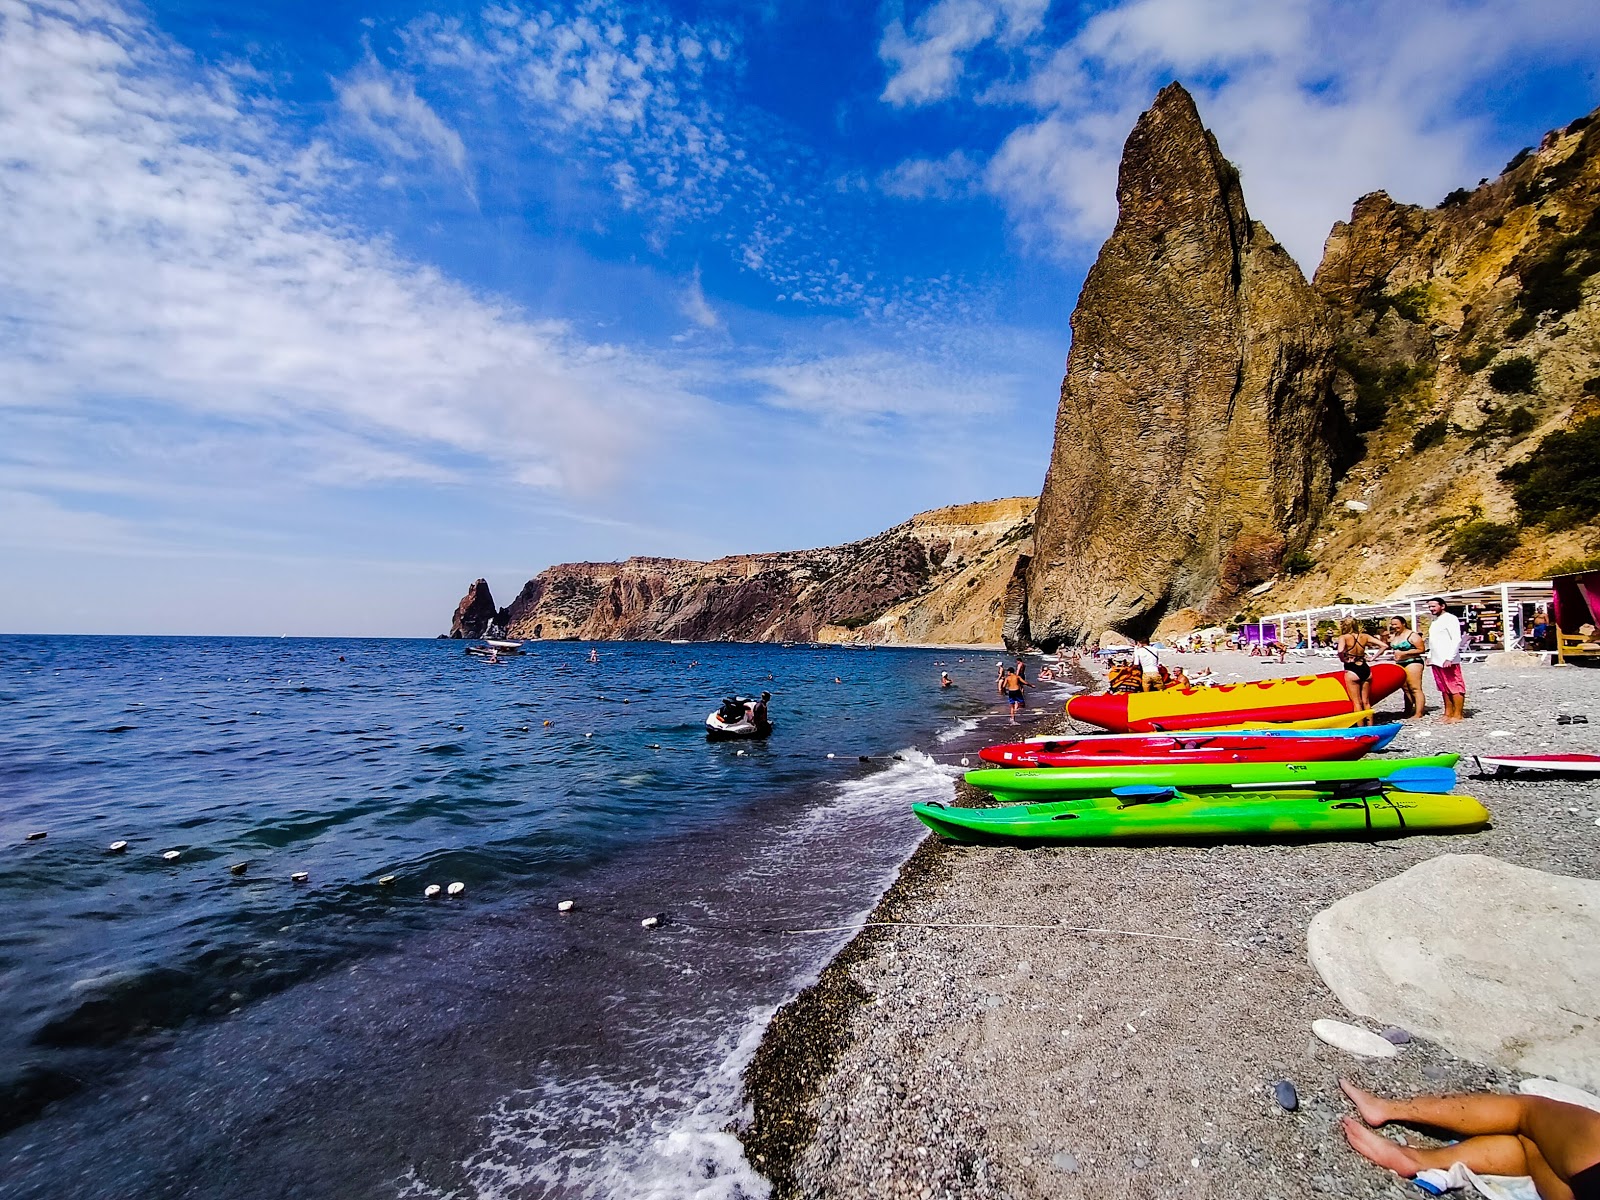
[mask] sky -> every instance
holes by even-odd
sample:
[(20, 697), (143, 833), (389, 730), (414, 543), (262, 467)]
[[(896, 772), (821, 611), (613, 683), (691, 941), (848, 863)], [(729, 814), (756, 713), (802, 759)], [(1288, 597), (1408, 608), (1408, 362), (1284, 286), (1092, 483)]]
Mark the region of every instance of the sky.
[(130, 5), (111, 0), (0, 0), (0, 632), (431, 636), (473, 579), (484, 575), (501, 605), (545, 565), (647, 554), (694, 558), (845, 543), (942, 504), (1038, 492), (1044, 479), (1077, 289), (1115, 219), (1114, 180), (1123, 139), (1161, 85), (1182, 80), (1241, 174), (1251, 209), (1311, 273), (1330, 227), (1368, 190), (1424, 205), (1498, 172), (1515, 151), (1600, 103), (1600, 11), (1568, 0), (1099, 0), (564, 2), (217, 0)]

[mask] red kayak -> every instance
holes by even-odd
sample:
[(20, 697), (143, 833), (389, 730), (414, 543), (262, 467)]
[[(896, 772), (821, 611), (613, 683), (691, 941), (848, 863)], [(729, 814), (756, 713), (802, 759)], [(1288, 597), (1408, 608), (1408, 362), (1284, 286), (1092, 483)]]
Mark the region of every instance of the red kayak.
[(1135, 765), (1170, 765), (1178, 763), (1291, 762), (1350, 760), (1361, 758), (1381, 740), (1380, 734), (1363, 735), (1353, 730), (1351, 737), (1296, 737), (1278, 734), (1224, 733), (1102, 735), (998, 745), (981, 749), (979, 758), (998, 765), (1021, 768)]
[[(1066, 707), (1068, 716), (1118, 732), (1174, 731), (1257, 721), (1284, 722), (1336, 716), (1354, 711), (1343, 683), (1342, 670), (1317, 675), (1130, 694), (1100, 694), (1072, 696)], [(1400, 689), (1406, 680), (1404, 668), (1389, 662), (1371, 664), (1371, 696), (1374, 703)]]

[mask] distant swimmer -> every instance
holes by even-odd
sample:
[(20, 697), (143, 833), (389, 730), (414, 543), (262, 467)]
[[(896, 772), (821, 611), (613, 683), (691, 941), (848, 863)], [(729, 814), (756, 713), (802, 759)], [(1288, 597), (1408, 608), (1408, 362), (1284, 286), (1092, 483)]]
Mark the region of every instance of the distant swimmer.
[(941, 688), (948, 688), (953, 686), (953, 681), (947, 671), (941, 673), (941, 677), (940, 684)]
[(588, 661), (592, 664), (599, 662), (599, 656), (597, 648), (591, 648), (588, 657)]

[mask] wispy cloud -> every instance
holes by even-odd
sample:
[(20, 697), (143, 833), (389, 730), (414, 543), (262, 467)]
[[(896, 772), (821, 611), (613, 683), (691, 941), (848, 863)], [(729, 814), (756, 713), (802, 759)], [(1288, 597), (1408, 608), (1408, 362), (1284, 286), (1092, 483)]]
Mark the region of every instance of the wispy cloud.
[(466, 148), (459, 133), (447, 123), (416, 93), (414, 81), (389, 71), (370, 56), (359, 68), (334, 83), (340, 108), (356, 133), (374, 142), (390, 154), (407, 161), (422, 160), (438, 164), (459, 177), (470, 194), (475, 194), (468, 168)]
[(1017, 378), (1001, 368), (965, 365), (947, 358), (918, 357), (899, 350), (876, 349), (863, 351), (805, 355), (747, 370), (745, 376), (760, 385), (762, 401), (777, 408), (813, 415), (837, 424), (868, 425), (904, 419), (928, 420), (944, 429), (1008, 407), (1016, 393)]
[[(674, 370), (627, 347), (592, 342), (561, 321), (537, 320), (468, 290), (334, 218), (345, 165), (317, 145), (293, 144), (225, 78), (209, 76), (134, 17), (91, 4), (0, 2), (0, 137), (7, 163), (0, 185), (0, 373), (9, 402), (79, 413), (138, 402), (221, 419), (321, 457), (303, 469), (322, 478), (437, 477), (439, 454), (469, 454), (535, 486), (574, 492), (602, 488), (640, 445), (702, 403)], [(408, 130), (448, 157), (458, 146), (392, 83), (362, 91), (367, 112), (384, 109), (373, 97), (389, 94), (390, 131)]]
[(697, 328), (707, 331), (717, 331), (723, 329), (724, 324), (721, 317), (707, 299), (702, 285), (700, 268), (696, 267), (692, 277), (680, 296), (680, 310)]
[[(875, 318), (888, 311), (933, 310), (942, 300), (942, 288), (885, 264), (883, 241), (873, 235), (875, 195), (837, 186), (859, 164), (830, 160), (793, 129), (743, 98), (744, 62), (739, 28), (708, 17), (691, 24), (650, 3), (618, 7), (593, 0), (559, 1), (539, 10), (493, 6), (467, 18), (421, 18), (402, 31), (401, 52), (406, 69), (477, 97), (478, 106), (496, 111), (509, 104), (555, 158), (555, 170), (579, 173), (609, 196), (619, 211), (645, 223), (650, 253), (668, 257), (676, 241), (720, 243), (738, 268), (771, 285), (771, 296), (781, 304)], [(1031, 8), (1025, 0), (1010, 0), (1018, 14)], [(615, 215), (601, 208), (593, 219), (608, 221)]]
[(1040, 29), (1049, 0), (937, 0), (917, 17), (908, 31), (902, 19), (892, 20), (885, 29), (879, 47), (879, 57), (891, 68), (881, 98), (896, 106), (922, 105), (945, 99), (956, 91), (970, 53), (992, 39), (1004, 47), (1018, 45)]
[[(1568, 64), (1593, 68), (1600, 51), (1600, 25), (1584, 7), (1548, 0), (1503, 5), (1484, 0), (1423, 0), (1403, 5), (1364, 0), (1122, 0), (1097, 10), (1064, 45), (1032, 32), (1006, 52), (1001, 15), (979, 0), (939, 0), (906, 32), (898, 21), (885, 25), (886, 100), (893, 104), (923, 103), (964, 92), (976, 105), (1016, 107), (1022, 118), (985, 165), (985, 186), (1006, 205), (1019, 229), (1066, 255), (1077, 255), (1106, 235), (1114, 218), (1114, 180), (1122, 143), (1139, 111), (1162, 85), (1176, 77), (1188, 84), (1224, 151), (1242, 167), (1249, 205), (1308, 269), (1318, 261), (1326, 234), (1360, 193), (1382, 188), (1407, 201), (1429, 203), (1483, 172), (1489, 134), (1474, 90), (1501, 87), (1506, 76)], [(987, 72), (972, 69), (980, 46), (992, 56)]]
[(906, 159), (878, 176), (878, 185), (885, 194), (902, 199), (949, 198), (966, 193), (980, 172), (979, 166), (963, 150), (956, 150), (941, 158), (918, 158)]

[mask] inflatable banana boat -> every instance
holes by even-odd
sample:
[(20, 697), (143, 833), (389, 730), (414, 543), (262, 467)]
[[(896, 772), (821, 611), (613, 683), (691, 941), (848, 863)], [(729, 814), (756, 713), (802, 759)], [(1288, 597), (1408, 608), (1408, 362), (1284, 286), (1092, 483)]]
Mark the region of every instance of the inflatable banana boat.
[[(1354, 708), (1344, 686), (1342, 670), (1325, 674), (1132, 694), (1097, 694), (1071, 697), (1066, 704), (1067, 716), (1117, 732), (1140, 732), (1182, 730), (1257, 721), (1288, 722), (1350, 714)], [(1402, 688), (1406, 671), (1395, 663), (1376, 663), (1371, 666), (1371, 698), (1375, 702)]]

